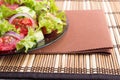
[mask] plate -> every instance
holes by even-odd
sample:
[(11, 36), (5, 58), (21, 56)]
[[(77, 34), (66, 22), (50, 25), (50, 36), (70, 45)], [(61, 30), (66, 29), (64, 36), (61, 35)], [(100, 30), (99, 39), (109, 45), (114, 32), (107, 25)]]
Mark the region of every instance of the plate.
[[(31, 53), (29, 52), (40, 49), (49, 45), (60, 39), (65, 33), (67, 31), (68, 25), (68, 21), (66, 21), (66, 24), (63, 28), (63, 32), (59, 34), (55, 34), (56, 32), (57, 31), (53, 31), (50, 35), (45, 35), (45, 38), (41, 41), (36, 44), (33, 48), (29, 49), (27, 53)], [(22, 49), (17, 51), (17, 50), (8, 51), (4, 51), (0, 52), (0, 55), (5, 55), (16, 54), (20, 54), (25, 53), (25, 49), (24, 48)], [(53, 36), (54, 36), (54, 37), (53, 38)]]

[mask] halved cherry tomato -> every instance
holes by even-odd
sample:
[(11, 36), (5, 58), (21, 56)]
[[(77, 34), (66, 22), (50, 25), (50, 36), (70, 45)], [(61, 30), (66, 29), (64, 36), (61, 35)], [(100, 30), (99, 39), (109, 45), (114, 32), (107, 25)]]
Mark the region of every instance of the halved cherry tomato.
[(33, 25), (32, 21), (28, 18), (17, 18), (13, 20), (12, 24), (15, 25), (16, 29), (20, 29), (20, 33), (24, 35), (25, 37), (27, 35), (28, 31), (28, 27), (31, 27)]

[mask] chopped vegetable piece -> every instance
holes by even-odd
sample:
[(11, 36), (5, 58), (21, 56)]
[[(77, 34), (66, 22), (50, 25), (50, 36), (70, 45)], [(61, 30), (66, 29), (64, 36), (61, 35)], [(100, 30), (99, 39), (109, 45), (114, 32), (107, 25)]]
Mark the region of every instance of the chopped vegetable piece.
[(16, 45), (19, 40), (16, 39), (11, 36), (3, 36), (5, 37), (1, 37), (0, 40), (0, 51), (5, 51), (14, 50), (16, 47)]

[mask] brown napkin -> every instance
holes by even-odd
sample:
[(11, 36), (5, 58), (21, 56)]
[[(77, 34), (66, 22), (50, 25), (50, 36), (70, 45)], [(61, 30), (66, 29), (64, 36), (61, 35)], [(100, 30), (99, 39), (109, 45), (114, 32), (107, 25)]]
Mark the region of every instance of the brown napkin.
[(48, 46), (41, 49), (37, 50), (31, 53), (86, 53), (101, 52), (99, 53), (105, 52), (110, 53), (110, 49), (111, 50), (113, 46), (111, 40), (108, 27), (104, 13), (102, 10), (91, 10), (83, 11), (81, 10), (75, 11), (71, 10), (73, 11), (66, 11), (67, 18), (68, 20), (68, 24), (69, 24), (67, 32), (65, 33), (63, 37), (54, 43)]

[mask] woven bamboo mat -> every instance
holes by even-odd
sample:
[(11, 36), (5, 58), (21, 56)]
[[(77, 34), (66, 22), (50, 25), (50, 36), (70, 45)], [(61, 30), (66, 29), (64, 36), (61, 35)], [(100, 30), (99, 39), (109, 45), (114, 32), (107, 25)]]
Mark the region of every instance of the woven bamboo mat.
[[(56, 3), (61, 10), (88, 10), (103, 9), (105, 13), (108, 23), (114, 47), (113, 52), (112, 54), (106, 54), (96, 53), (90, 54), (41, 54), (37, 55), (33, 54), (21, 54), (5, 56), (0, 56), (0, 78), (1, 76), (5, 78), (7, 75), (7, 72), (15, 73), (16, 72), (20, 72), (25, 73), (23, 72), (34, 73), (58, 73), (62, 74), (66, 73), (79, 75), (86, 74), (95, 74), (108, 75), (112, 75), (116, 76), (117, 74), (119, 77), (120, 73), (120, 0), (57, 0)], [(5, 76), (3, 76), (2, 73), (6, 74)], [(15, 75), (11, 76), (12, 77)]]

